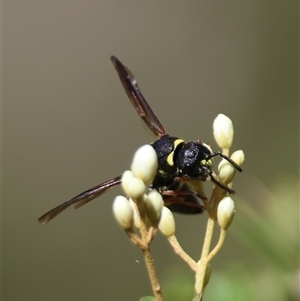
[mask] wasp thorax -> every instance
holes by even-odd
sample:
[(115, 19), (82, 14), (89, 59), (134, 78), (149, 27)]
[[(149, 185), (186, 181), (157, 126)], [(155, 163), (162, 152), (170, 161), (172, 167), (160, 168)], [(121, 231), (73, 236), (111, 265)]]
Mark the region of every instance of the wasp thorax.
[(177, 152), (181, 149), (184, 144), (183, 140), (176, 137), (173, 137), (166, 135), (153, 143), (152, 142), (152, 146), (155, 150), (157, 155), (158, 161), (158, 167), (159, 165), (158, 171), (162, 177), (171, 177), (176, 174), (177, 169), (175, 163)]

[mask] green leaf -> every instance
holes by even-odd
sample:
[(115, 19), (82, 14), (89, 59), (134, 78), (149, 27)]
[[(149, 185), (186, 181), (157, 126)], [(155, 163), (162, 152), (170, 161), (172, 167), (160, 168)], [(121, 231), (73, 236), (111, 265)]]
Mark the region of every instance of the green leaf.
[(141, 298), (140, 297), (139, 301), (156, 301), (155, 297), (151, 296), (145, 296)]

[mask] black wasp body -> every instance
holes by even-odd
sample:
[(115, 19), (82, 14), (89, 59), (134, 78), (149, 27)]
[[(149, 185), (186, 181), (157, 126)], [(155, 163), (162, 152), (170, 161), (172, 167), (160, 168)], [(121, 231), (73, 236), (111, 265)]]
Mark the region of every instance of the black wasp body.
[[(151, 186), (159, 191), (163, 196), (166, 205), (173, 211), (190, 214), (199, 213), (203, 211), (202, 207), (196, 194), (188, 187), (188, 180), (195, 180), (204, 181), (208, 178), (223, 189), (230, 193), (234, 192), (216, 180), (213, 176), (213, 172), (212, 168), (213, 162), (212, 158), (219, 155), (231, 163), (237, 170), (241, 171), (241, 168), (229, 158), (220, 152), (213, 152), (209, 146), (199, 140), (186, 143), (181, 139), (169, 135), (154, 113), (143, 96), (131, 71), (120, 62), (116, 57), (112, 56), (111, 59), (117, 71), (123, 86), (133, 106), (142, 120), (158, 139), (151, 144), (156, 152), (158, 159), (158, 167), (157, 174)], [(96, 198), (121, 183), (121, 175), (89, 189), (49, 211), (40, 217), (39, 220), (44, 225), (65, 209), (72, 205), (78, 208)]]
[(187, 178), (205, 181), (211, 172), (212, 160), (206, 160), (206, 158), (212, 154), (210, 148), (201, 142), (202, 141), (185, 143), (184, 140), (166, 135), (151, 144), (155, 150), (158, 158), (158, 168), (157, 175), (152, 185), (156, 189), (163, 186), (168, 187), (172, 186), (176, 181), (173, 179)]

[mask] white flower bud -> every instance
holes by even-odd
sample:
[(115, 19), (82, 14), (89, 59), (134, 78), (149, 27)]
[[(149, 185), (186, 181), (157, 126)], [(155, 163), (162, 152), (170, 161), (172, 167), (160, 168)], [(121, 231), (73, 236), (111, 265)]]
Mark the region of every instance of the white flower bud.
[(226, 196), (220, 202), (218, 206), (217, 215), (217, 219), (220, 226), (222, 228), (226, 230), (230, 225), (234, 216), (235, 212), (235, 207), (234, 202), (230, 197)]
[(162, 233), (164, 235), (168, 237), (175, 235), (175, 222), (174, 217), (172, 213), (167, 207), (163, 207), (162, 209), (161, 216), (159, 224), (159, 229)]
[(152, 190), (147, 196), (146, 201), (146, 209), (147, 215), (153, 226), (156, 226), (160, 218), (162, 209), (164, 204), (163, 199), (160, 193), (156, 190)]
[(145, 145), (141, 147), (135, 152), (132, 162), (131, 167), (132, 172), (135, 177), (139, 178), (144, 182), (146, 186), (149, 186), (150, 184), (154, 179), (157, 173), (158, 161), (156, 153), (154, 149), (151, 145)]
[(135, 202), (131, 199), (129, 199), (130, 206), (132, 207), (133, 213), (134, 224), (136, 228), (140, 229), (141, 225), (141, 220), (140, 215), (136, 206)]
[(121, 185), (124, 190), (125, 190), (123, 186), (125, 186), (129, 185), (129, 184), (131, 181), (133, 177), (133, 175), (131, 171), (127, 170), (123, 172), (122, 177)]
[(129, 229), (133, 227), (133, 211), (127, 199), (123, 196), (118, 196), (114, 198), (113, 207), (113, 212), (116, 219), (120, 226), (124, 229)]
[(239, 151), (235, 151), (231, 156), (231, 159), (235, 162), (240, 166), (244, 163), (245, 159), (245, 155), (243, 151), (241, 150), (237, 150)]
[(232, 121), (228, 117), (223, 114), (219, 114), (216, 118), (213, 123), (213, 134), (216, 141), (219, 147), (223, 149), (229, 149), (231, 146), (233, 142), (234, 132)]
[(231, 163), (224, 159), (222, 159), (218, 167), (219, 175), (219, 181), (220, 181), (225, 184), (227, 184), (231, 183), (235, 174), (235, 169)]
[(141, 200), (147, 188), (142, 180), (138, 178), (134, 177), (131, 171), (125, 171), (122, 176), (122, 187), (128, 197), (138, 201), (139, 200)]

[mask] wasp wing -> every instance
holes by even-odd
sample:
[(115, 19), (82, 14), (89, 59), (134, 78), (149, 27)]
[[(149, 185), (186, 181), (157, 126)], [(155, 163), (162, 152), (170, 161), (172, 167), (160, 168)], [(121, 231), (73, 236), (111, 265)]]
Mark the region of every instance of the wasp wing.
[(198, 214), (204, 212), (204, 206), (200, 204), (200, 199), (187, 183), (176, 182), (168, 189), (172, 189), (170, 190), (161, 192), (163, 196), (164, 201), (164, 205), (169, 208), (173, 212), (184, 214)]
[(42, 224), (46, 224), (60, 213), (69, 207), (73, 205), (75, 205), (76, 209), (96, 198), (98, 197), (109, 190), (113, 188), (121, 183), (121, 176), (117, 177), (102, 183), (87, 190), (81, 193), (73, 198), (54, 208), (43, 215), (37, 220)]
[[(167, 135), (167, 131), (160, 122), (143, 96), (131, 71), (120, 62), (116, 57), (112, 56), (111, 59), (117, 71), (123, 86), (130, 100), (140, 117), (155, 136), (160, 137)], [(121, 176), (112, 179), (107, 181), (89, 189), (71, 199), (56, 207), (46, 213), (39, 218), (39, 223), (46, 224), (60, 213), (74, 204), (76, 209), (96, 198), (121, 183)]]
[(111, 60), (118, 74), (124, 88), (132, 104), (141, 118), (145, 123), (149, 129), (153, 132), (153, 134), (159, 138), (167, 134), (167, 132), (163, 125), (160, 122), (143, 96), (139, 88), (136, 80), (134, 76), (131, 71), (118, 60), (115, 56), (111, 56)]

